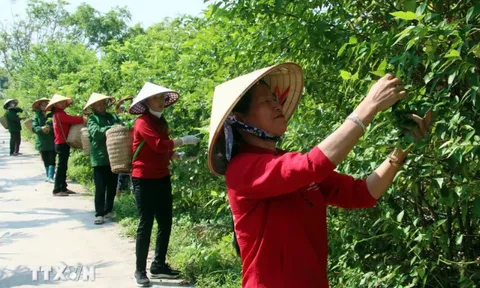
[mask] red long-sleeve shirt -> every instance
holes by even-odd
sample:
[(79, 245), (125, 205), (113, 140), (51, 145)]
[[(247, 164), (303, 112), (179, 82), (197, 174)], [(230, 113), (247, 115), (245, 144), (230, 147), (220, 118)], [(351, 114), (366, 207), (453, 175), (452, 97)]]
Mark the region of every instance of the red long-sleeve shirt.
[(225, 174), (228, 191), (228, 196), (234, 220), (235, 230), (242, 257), (242, 286), (250, 288), (263, 287), (271, 288), (312, 287), (328, 288), (327, 269), (328, 246), (327, 239), (326, 206), (331, 205), (347, 208), (373, 207), (376, 201), (368, 191), (365, 180), (357, 180), (349, 176), (340, 174), (334, 171), (335, 167), (317, 146), (306, 154), (274, 151), (244, 144), (240, 153), (232, 159)]
[(145, 143), (132, 163), (132, 177), (148, 179), (159, 179), (170, 175), (169, 167), (168, 168), (174, 147), (174, 142), (169, 137), (167, 123), (164, 118), (160, 119), (148, 112), (139, 117), (135, 122), (133, 136), (133, 154), (144, 139)]
[[(68, 137), (70, 126), (74, 124), (82, 124), (84, 120), (82, 117), (76, 116), (72, 116), (68, 115), (65, 111), (55, 108), (53, 115), (53, 119), (54, 137), (55, 137), (54, 142), (56, 144), (62, 144), (66, 143), (65, 137)], [(60, 122), (63, 129), (63, 134), (60, 126)], [(65, 138), (63, 135), (64, 132)]]

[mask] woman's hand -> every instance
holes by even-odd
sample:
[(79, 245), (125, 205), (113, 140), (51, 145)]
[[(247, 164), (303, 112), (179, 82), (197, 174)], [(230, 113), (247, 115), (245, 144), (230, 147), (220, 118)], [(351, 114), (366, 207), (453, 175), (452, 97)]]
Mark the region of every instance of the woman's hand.
[(371, 88), (369, 92), (363, 101), (369, 104), (375, 108), (375, 112), (383, 111), (389, 108), (394, 104), (401, 99), (407, 98), (407, 94), (402, 84), (401, 79), (395, 77), (389, 73), (383, 77), (376, 82)]
[(414, 128), (409, 129), (406, 133), (410, 133), (416, 138), (417, 142), (419, 142), (425, 138), (429, 132), (432, 121), (432, 110), (429, 110), (426, 114), (424, 118), (421, 117), (415, 114), (409, 114), (408, 117), (418, 124), (418, 126)]
[(200, 141), (201, 140), (197, 137), (192, 135), (187, 135), (189, 136), (184, 136), (179, 139), (182, 141), (182, 145), (197, 145)]
[(47, 134), (49, 133), (50, 129), (50, 127), (48, 126), (44, 126), (41, 128), (44, 133)]
[(179, 153), (185, 153), (183, 152), (177, 152), (175, 151), (172, 155), (170, 159), (173, 160), (181, 160), (181, 154)]
[(185, 154), (185, 152), (174, 152), (171, 157), (171, 160), (179, 160), (188, 161), (188, 162), (196, 160), (199, 157), (197, 156), (191, 156), (187, 157)]

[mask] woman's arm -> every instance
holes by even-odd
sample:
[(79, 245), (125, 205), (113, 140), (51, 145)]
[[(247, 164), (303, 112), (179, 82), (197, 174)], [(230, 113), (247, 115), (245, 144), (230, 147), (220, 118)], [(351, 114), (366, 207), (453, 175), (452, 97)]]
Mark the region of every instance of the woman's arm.
[(35, 134), (39, 134), (39, 133), (43, 132), (42, 129), (42, 127), (39, 122), (40, 119), (37, 117), (33, 117), (32, 122), (32, 129)]
[(101, 127), (100, 126), (97, 122), (94, 116), (90, 116), (87, 122), (87, 127), (89, 136), (96, 141), (97, 141), (101, 142), (106, 141), (106, 131), (111, 128), (111, 126), (107, 126)]
[[(395, 176), (402, 166), (399, 164), (390, 163), (390, 159), (386, 159), (366, 180), (368, 189), (373, 198), (378, 199), (386, 192), (388, 188), (393, 182)], [(401, 162), (403, 162), (408, 153), (404, 153), (398, 160)]]
[[(401, 80), (392, 76), (391, 74), (387, 74), (374, 84), (368, 94), (354, 112), (359, 120), (367, 127), (377, 112), (382, 111), (389, 108), (399, 100), (407, 97), (406, 93), (401, 85)], [(339, 165), (346, 157), (363, 134), (363, 128), (353, 121), (347, 120), (334, 132), (318, 145), (330, 161), (335, 165)]]
[(86, 123), (86, 120), (84, 118), (77, 116), (71, 116), (65, 113), (58, 113), (60, 114), (56, 114), (55, 117), (59, 117), (61, 123), (70, 124), (81, 124)]

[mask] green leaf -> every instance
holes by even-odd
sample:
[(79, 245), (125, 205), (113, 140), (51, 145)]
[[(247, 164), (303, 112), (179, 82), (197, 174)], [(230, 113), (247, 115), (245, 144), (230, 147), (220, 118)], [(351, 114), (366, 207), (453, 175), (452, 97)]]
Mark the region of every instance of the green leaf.
[(349, 44), (350, 43), (345, 43), (339, 50), (337, 54), (337, 57), (341, 56), (344, 52), (346, 48)]
[(424, 78), (425, 84), (427, 84), (433, 79), (434, 75), (434, 73), (432, 72), (428, 72), (430, 73), (426, 74)]
[(340, 76), (341, 76), (343, 80), (348, 80), (352, 77), (351, 73), (345, 70), (340, 70)]
[(399, 37), (398, 38), (394, 43), (392, 46), (394, 46), (398, 43), (404, 38), (409, 36), (411, 31), (412, 30), (416, 27), (414, 26), (413, 25), (406, 28), (401, 32), (396, 35), (395, 37)]
[(349, 39), (349, 43), (347, 44), (351, 44), (353, 45), (358, 43), (358, 40), (356, 36), (351, 36)]
[(456, 238), (456, 243), (457, 245), (461, 245), (461, 244), (463, 240), (463, 235), (461, 234), (462, 235), (457, 235)]
[(456, 72), (454, 73), (450, 75), (449, 75), (448, 79), (448, 83), (450, 86), (453, 82), (456, 76)]
[(456, 50), (453, 49), (451, 50), (443, 57), (447, 58), (451, 58), (460, 57), (460, 52)]
[(474, 8), (476, 7), (472, 6), (468, 11), (466, 17), (466, 23), (468, 24), (469, 21), (474, 11)]
[(475, 48), (474, 55), (478, 58), (480, 58), (480, 45), (477, 45), (476, 50)]
[(402, 210), (397, 216), (397, 220), (398, 222), (402, 222), (402, 220), (404, 216), (404, 210)]
[(469, 132), (466, 137), (465, 140), (465, 141), (469, 141), (475, 134), (476, 132), (475, 130), (470, 132)]
[(409, 11), (396, 11), (398, 12), (389, 13), (397, 19), (405, 20), (409, 21), (410, 20), (420, 20), (426, 15), (420, 15), (419, 17), (416, 13)]
[(444, 180), (444, 178), (435, 178), (434, 180), (438, 183), (440, 189), (441, 188), (442, 188)]
[(384, 59), (377, 68), (377, 71), (385, 71), (387, 66), (387, 62), (386, 59)]
[(474, 201), (474, 205), (473, 212), (474, 216), (478, 219), (480, 219), (480, 196), (478, 196)]
[(425, 269), (423, 268), (419, 268), (416, 270), (420, 278), (423, 279), (425, 275)]

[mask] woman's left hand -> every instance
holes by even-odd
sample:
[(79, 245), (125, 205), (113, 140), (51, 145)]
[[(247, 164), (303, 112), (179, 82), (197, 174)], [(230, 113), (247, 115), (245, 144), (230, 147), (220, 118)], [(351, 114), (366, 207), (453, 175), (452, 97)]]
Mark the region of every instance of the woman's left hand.
[(426, 114), (424, 118), (421, 117), (415, 114), (409, 114), (408, 117), (414, 121), (418, 126), (414, 128), (409, 129), (406, 133), (410, 133), (416, 138), (417, 142), (419, 142), (425, 138), (429, 132), (431, 127), (432, 119), (432, 110), (429, 110)]

